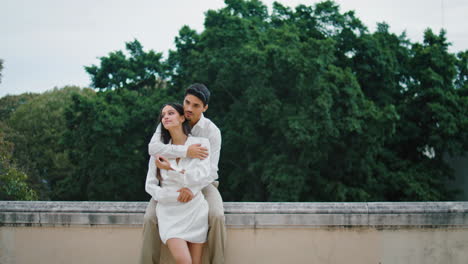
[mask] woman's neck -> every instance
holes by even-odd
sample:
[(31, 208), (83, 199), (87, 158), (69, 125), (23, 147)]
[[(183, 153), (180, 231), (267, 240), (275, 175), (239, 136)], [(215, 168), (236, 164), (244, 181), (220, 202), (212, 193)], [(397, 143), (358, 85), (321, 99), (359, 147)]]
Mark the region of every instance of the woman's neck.
[(169, 130), (170, 136), (171, 134), (172, 144), (177, 145), (184, 145), (186, 141), (188, 136), (183, 133), (182, 129), (174, 129), (173, 131)]

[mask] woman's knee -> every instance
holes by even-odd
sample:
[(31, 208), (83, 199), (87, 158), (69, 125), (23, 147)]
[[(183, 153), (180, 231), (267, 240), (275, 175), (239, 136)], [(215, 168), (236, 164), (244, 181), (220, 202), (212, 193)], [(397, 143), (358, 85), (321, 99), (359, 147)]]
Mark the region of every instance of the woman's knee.
[(192, 260), (191, 260), (190, 256), (188, 257), (184, 255), (177, 255), (179, 256), (174, 256), (174, 257), (176, 264), (192, 264)]

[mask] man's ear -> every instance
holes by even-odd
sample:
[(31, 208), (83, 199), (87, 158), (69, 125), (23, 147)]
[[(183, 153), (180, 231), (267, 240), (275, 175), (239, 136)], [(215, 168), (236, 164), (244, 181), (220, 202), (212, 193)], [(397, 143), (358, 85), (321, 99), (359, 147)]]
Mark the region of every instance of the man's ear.
[(204, 108), (203, 112), (207, 111), (208, 107), (208, 103)]

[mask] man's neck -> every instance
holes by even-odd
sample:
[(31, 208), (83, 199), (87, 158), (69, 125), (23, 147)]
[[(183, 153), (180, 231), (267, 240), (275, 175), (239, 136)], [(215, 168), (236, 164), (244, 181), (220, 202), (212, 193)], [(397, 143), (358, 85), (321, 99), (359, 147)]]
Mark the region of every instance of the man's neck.
[(189, 121), (190, 125), (192, 128), (200, 121), (201, 117), (200, 115), (200, 118), (196, 120), (191, 120)]

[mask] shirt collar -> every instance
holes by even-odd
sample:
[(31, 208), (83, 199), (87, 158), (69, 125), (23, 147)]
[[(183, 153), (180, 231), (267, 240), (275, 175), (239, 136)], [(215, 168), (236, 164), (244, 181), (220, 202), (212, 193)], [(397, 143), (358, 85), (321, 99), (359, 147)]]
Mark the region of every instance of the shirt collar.
[(204, 116), (202, 112), (200, 120), (198, 121), (192, 129), (195, 129), (196, 127), (205, 128), (207, 121), (207, 120)]

